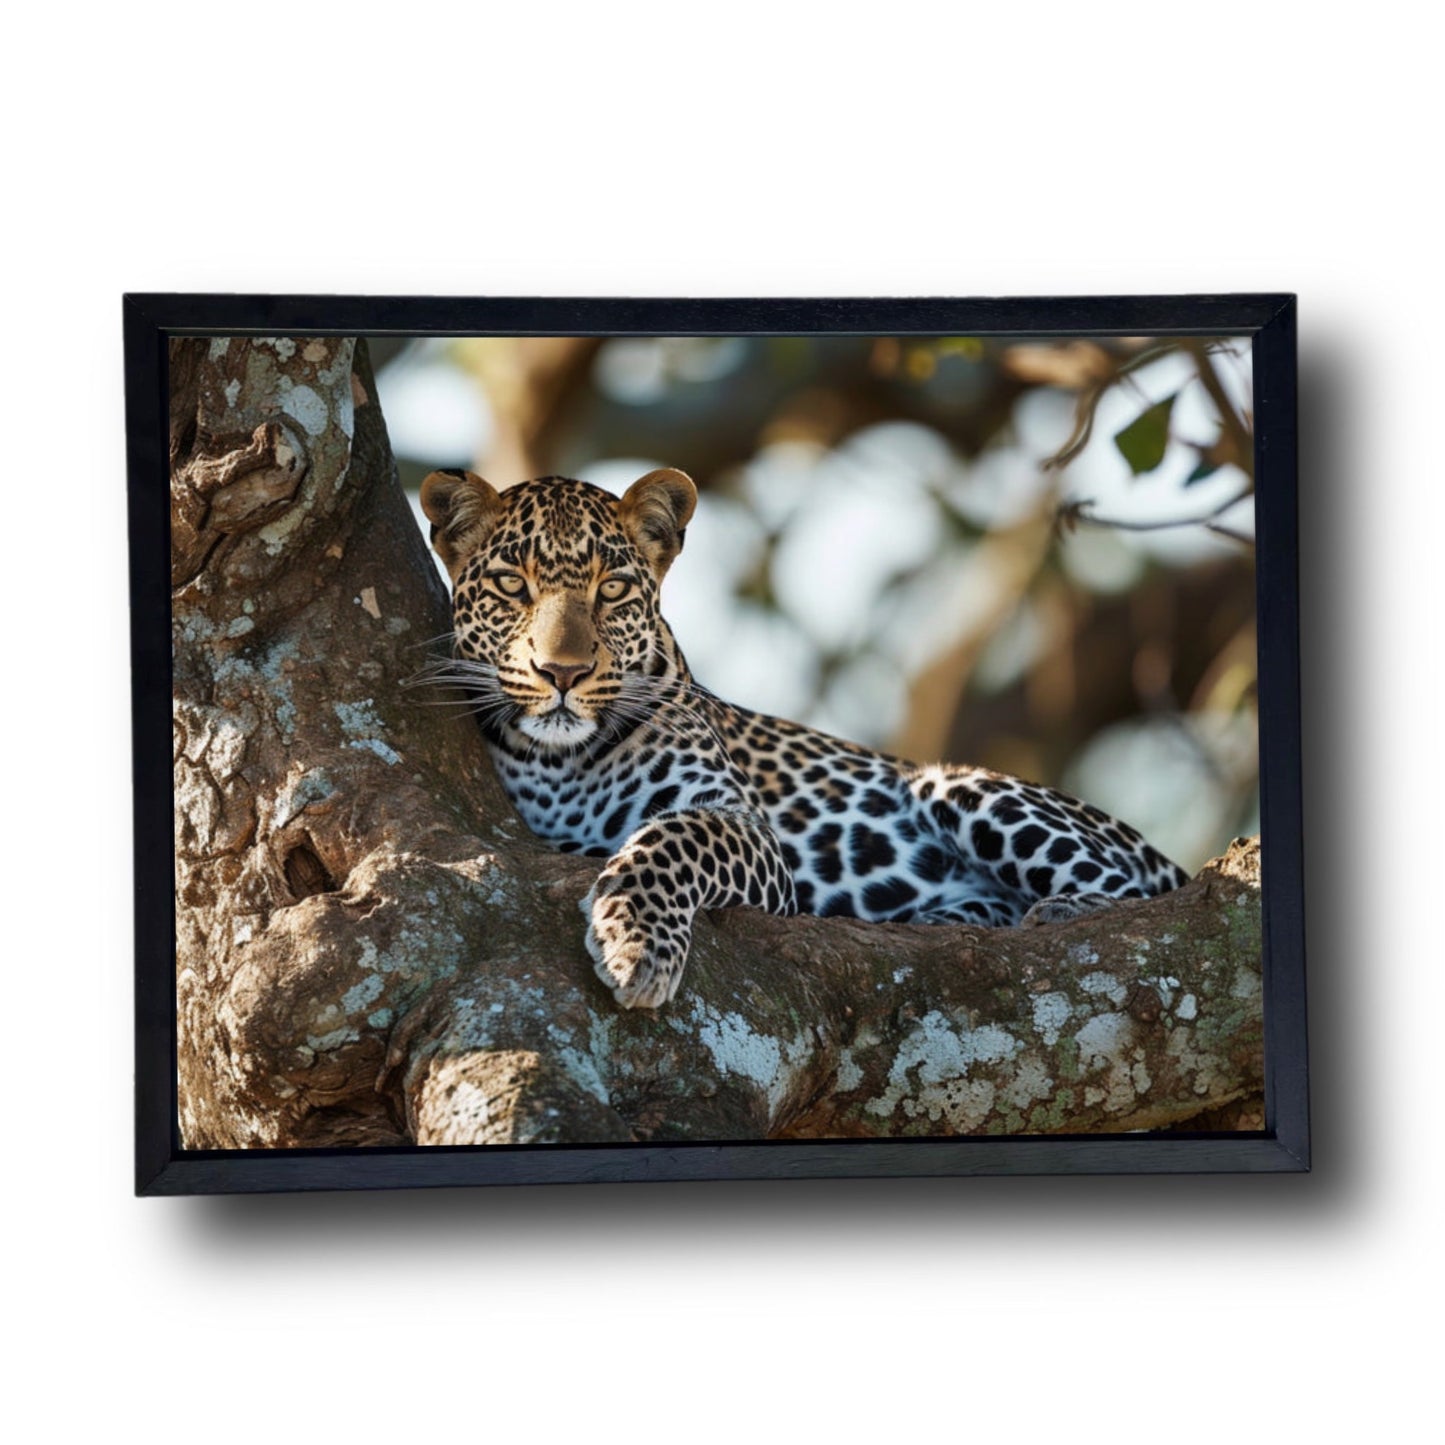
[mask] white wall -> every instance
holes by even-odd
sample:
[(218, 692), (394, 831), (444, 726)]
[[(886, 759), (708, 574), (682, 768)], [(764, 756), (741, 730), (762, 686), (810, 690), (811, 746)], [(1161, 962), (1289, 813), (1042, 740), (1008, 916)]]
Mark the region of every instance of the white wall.
[[(12, 529), (5, 576), (8, 673), (7, 860), (8, 1416), (31, 1415), (25, 1437), (146, 1436), (417, 1438), (439, 1429), (552, 1440), (564, 1416), (581, 1432), (673, 1438), (887, 1436), (1209, 1440), (1400, 1434), (1438, 1369), (1438, 1094), (1440, 785), (1441, 359), (1436, 58), (1400, 4), (1344, 16), (1273, 6), (822, 7), (807, 25), (788, 6), (536, 8), (531, 22), (416, 4), (302, 20), (300, 6), (32, 10), (6, 82), (8, 342), (1, 350)], [(1306, 750), (1317, 1169), (1311, 1177), (704, 1186), (148, 1202), (130, 1198), (128, 736), (120, 316), (122, 289), (510, 294), (977, 294), (1294, 289), (1301, 295), (1305, 437)]]

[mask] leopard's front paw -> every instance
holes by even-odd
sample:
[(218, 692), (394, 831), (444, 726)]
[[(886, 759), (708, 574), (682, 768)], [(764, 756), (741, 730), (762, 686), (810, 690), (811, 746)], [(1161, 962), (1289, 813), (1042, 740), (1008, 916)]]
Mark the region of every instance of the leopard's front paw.
[(680, 984), (687, 953), (687, 937), (678, 938), (674, 924), (641, 917), (633, 899), (625, 893), (599, 894), (596, 886), (582, 902), (582, 911), (590, 919), (585, 942), (598, 977), (612, 989), (617, 1002), (623, 1008), (659, 1008), (674, 997)]

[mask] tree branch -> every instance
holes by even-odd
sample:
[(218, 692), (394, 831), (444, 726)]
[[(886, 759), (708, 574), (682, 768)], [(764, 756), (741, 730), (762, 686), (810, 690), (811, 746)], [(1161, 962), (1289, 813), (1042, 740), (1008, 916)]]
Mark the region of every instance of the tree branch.
[(1212, 359), (1210, 344), (1200, 338), (1190, 338), (1187, 345), (1195, 364), (1196, 372), (1218, 413), (1222, 430), (1229, 443), (1230, 460), (1246, 474), (1250, 484), (1244, 495), (1252, 494), (1255, 474), (1254, 457), (1254, 441), (1251, 429), (1237, 412), (1225, 391)]
[(1146, 533), (1169, 530), (1191, 526), (1201, 526), (1206, 530), (1251, 549), (1255, 546), (1253, 537), (1227, 526), (1219, 520), (1225, 513), (1252, 494), (1252, 486), (1244, 489), (1207, 513), (1193, 516), (1160, 520), (1149, 522), (1101, 517), (1091, 511), (1093, 499), (1077, 499), (1059, 504), (1055, 514), (1056, 527), (1070, 529), (1077, 525), (1088, 525), (1116, 530)]

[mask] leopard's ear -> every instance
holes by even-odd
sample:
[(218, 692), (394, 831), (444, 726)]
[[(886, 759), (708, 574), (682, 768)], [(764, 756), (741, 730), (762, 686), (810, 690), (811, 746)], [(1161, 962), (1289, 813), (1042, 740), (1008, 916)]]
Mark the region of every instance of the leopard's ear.
[(685, 528), (693, 513), (697, 498), (696, 486), (685, 473), (673, 468), (662, 468), (648, 473), (633, 484), (618, 503), (618, 516), (624, 529), (647, 558), (660, 577), (683, 548)]
[(490, 484), (473, 472), (458, 469), (433, 471), (423, 481), (420, 496), (422, 508), (431, 523), (431, 543), (454, 581), (464, 564), (484, 543), (494, 528), (502, 507), (501, 497)]

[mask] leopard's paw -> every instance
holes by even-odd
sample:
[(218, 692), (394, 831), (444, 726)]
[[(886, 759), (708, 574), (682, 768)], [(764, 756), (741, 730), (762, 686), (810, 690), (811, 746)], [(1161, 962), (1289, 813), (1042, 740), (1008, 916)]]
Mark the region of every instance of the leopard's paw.
[(647, 921), (636, 917), (631, 900), (621, 893), (597, 898), (595, 887), (583, 904), (590, 919), (585, 942), (597, 975), (613, 992), (617, 1003), (624, 1008), (658, 1008), (673, 999), (679, 986), (686, 957), (686, 944), (678, 949), (673, 929), (659, 922), (652, 925), (658, 932), (654, 937)]
[(1119, 900), (1109, 895), (1097, 893), (1056, 895), (1038, 900), (1027, 911), (1019, 921), (1017, 927), (1037, 927), (1068, 922), (1091, 913), (1114, 906)]
[[(670, 1001), (677, 991), (681, 977), (681, 969), (669, 969), (648, 956), (648, 950), (633, 941), (611, 946), (602, 945), (602, 955), (594, 964), (594, 970), (600, 979), (611, 988), (618, 1006), (627, 1009), (641, 1008), (656, 1009)], [(589, 939), (589, 950), (594, 947)]]

